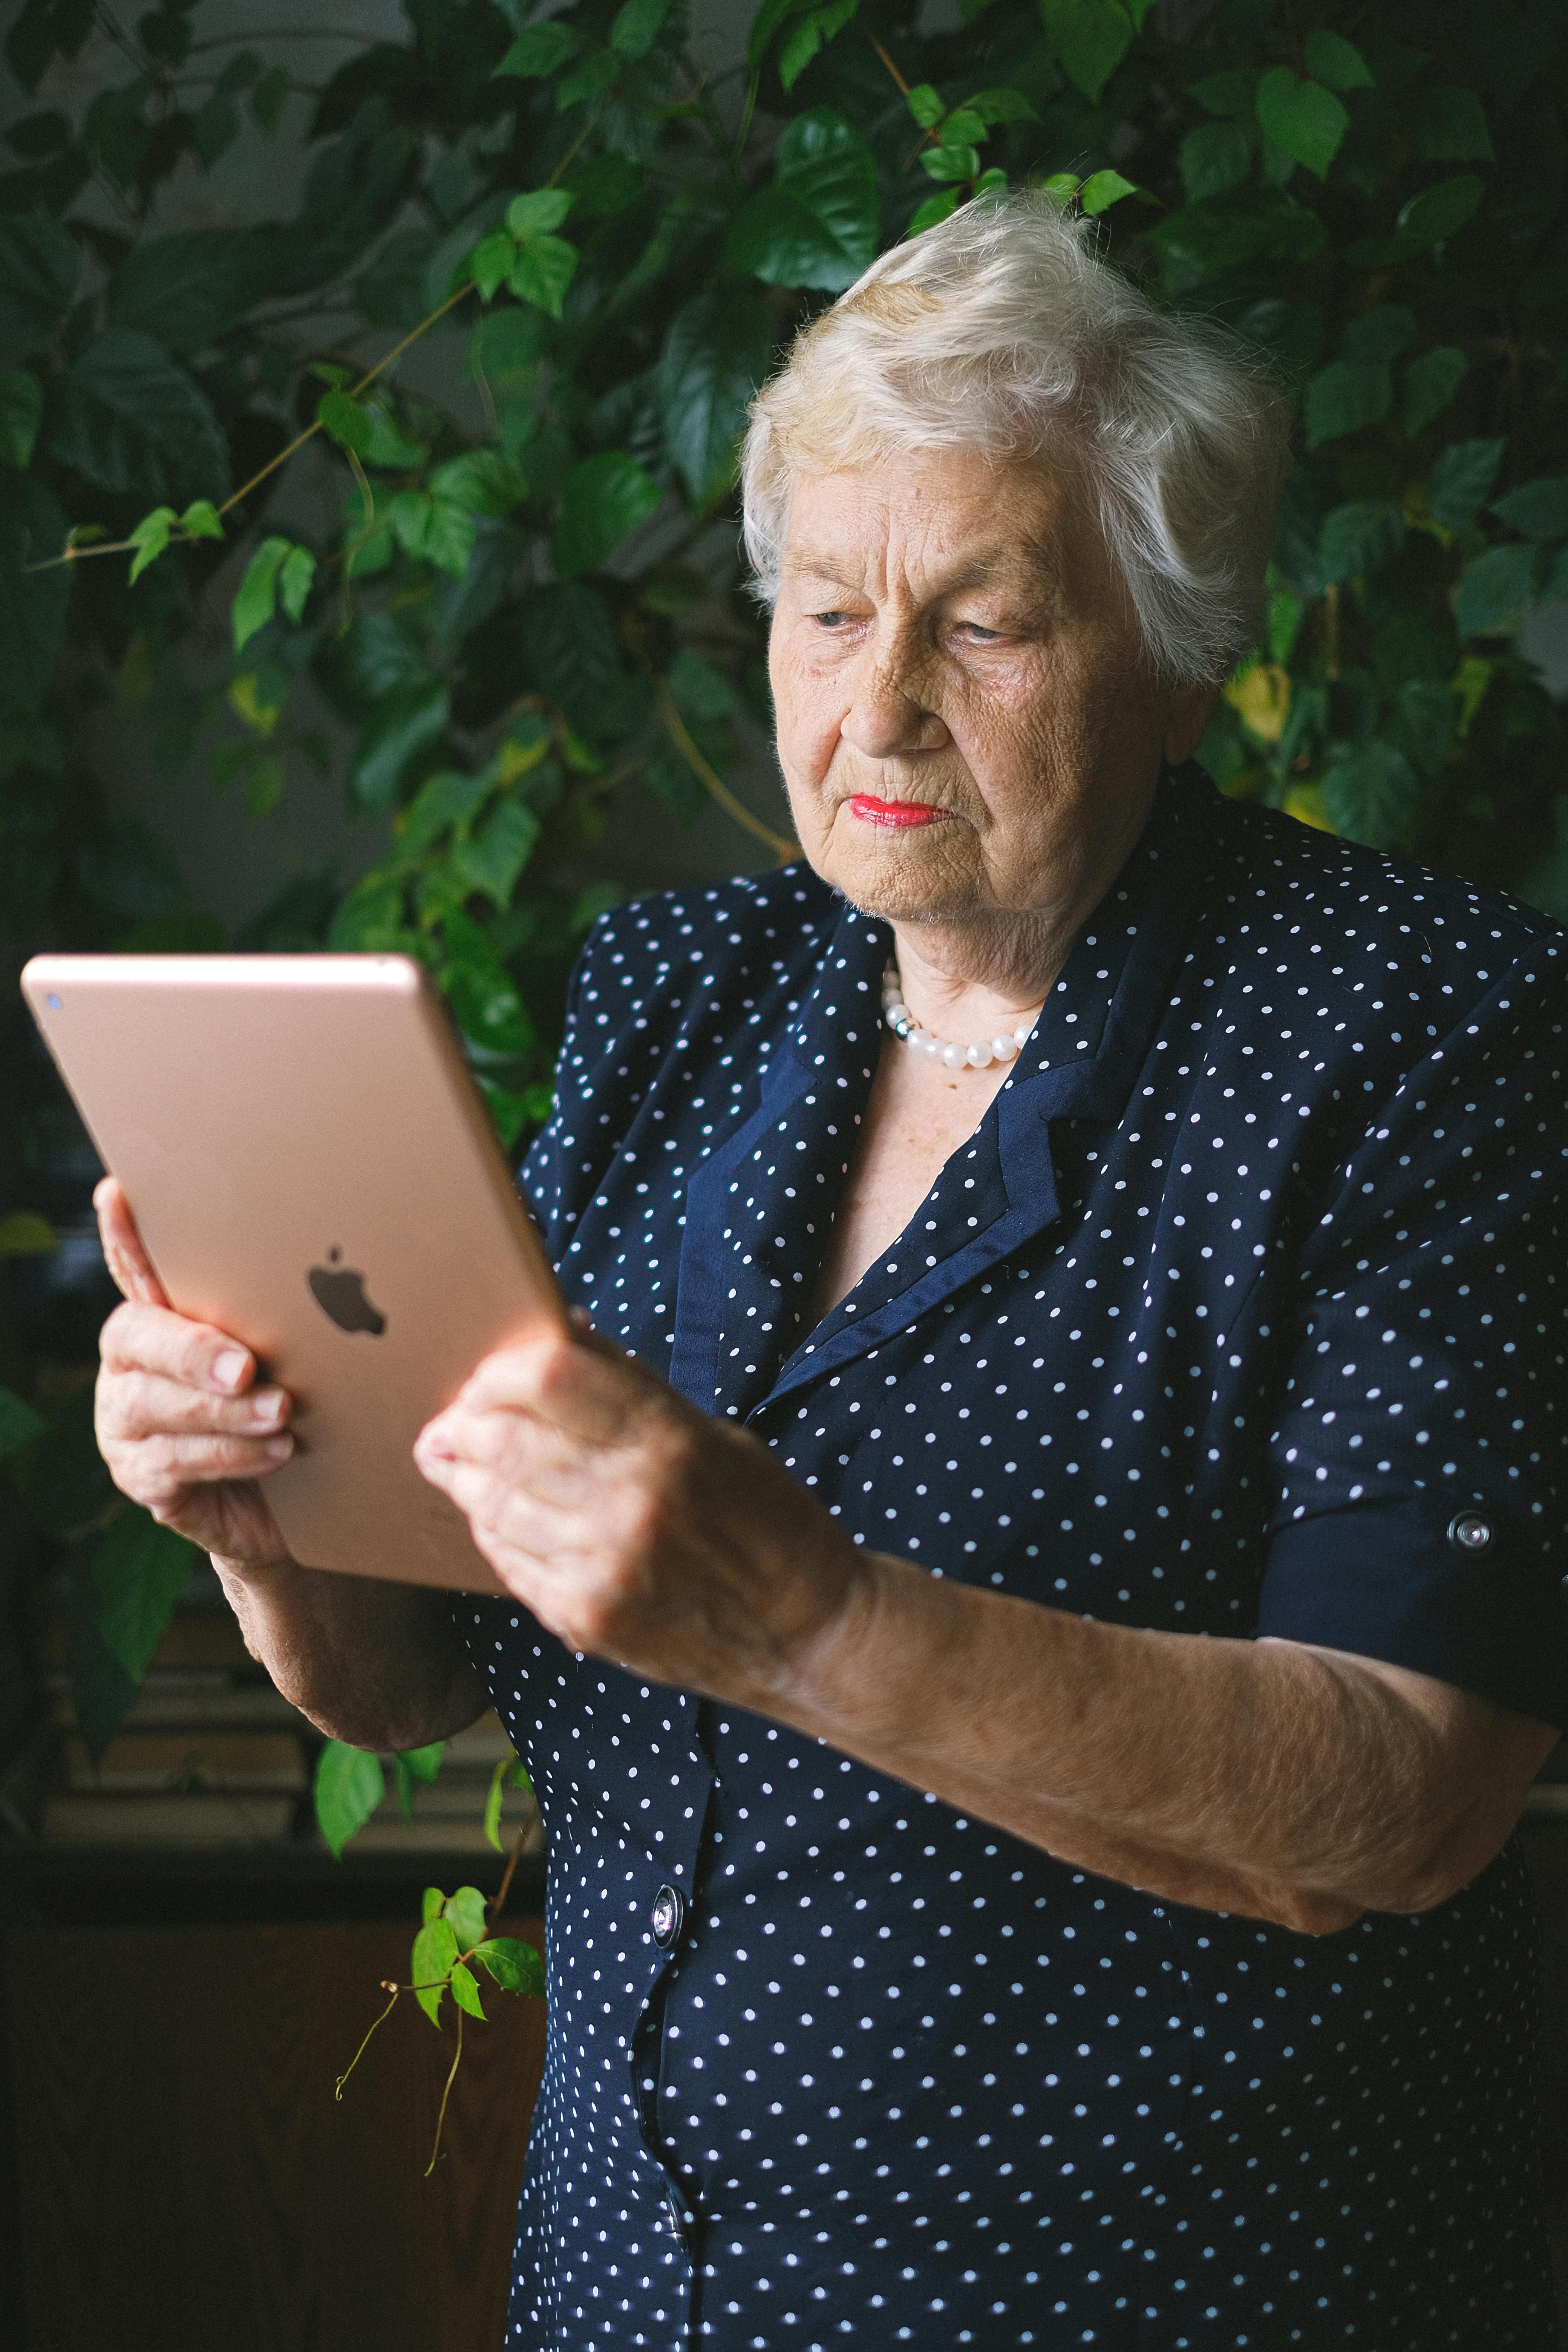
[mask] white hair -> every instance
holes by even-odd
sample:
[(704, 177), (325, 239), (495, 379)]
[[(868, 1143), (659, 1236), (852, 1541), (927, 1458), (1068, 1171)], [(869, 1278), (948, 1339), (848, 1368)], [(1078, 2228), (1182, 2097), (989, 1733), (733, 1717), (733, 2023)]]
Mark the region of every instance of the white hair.
[(1175, 681), (1221, 681), (1257, 640), (1275, 508), (1288, 463), (1289, 410), (1260, 362), (1222, 329), (1159, 310), (1089, 249), (1089, 225), (1042, 191), (972, 200), (942, 223), (886, 253), (795, 341), (784, 367), (753, 400), (742, 462), (745, 541), (762, 596), (776, 597), (795, 474), (825, 474), (931, 446), (977, 448), (1000, 461), (1037, 458), (1068, 471), (1098, 521), (1136, 610), (1148, 656), (1159, 674)]

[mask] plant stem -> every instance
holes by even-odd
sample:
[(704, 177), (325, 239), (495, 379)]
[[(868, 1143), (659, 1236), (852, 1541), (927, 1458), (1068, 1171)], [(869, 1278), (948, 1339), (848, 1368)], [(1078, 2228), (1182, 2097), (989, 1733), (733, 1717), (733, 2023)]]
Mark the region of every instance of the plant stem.
[(439, 2153), (441, 2137), (448, 2099), (462, 2053), (464, 2013), (460, 2008), (458, 2012), (457, 2048), (444, 2090), (439, 2110), (432, 2155), (424, 2177), (428, 2179), (436, 2165)]
[(525, 1822), (517, 1833), (500, 1886), (496, 1895), (486, 1907), (493, 1912), (499, 1922), (512, 1877), (522, 1852), (530, 1823)]
[(709, 794), (731, 818), (773, 852), (781, 864), (787, 864), (800, 855), (798, 845), (777, 834), (752, 814), (731, 792), (705, 758), (688, 730), (665, 679), (655, 676), (651, 680), (659, 716), (670, 738)]
[[(334, 2101), (342, 2102), (344, 2085), (352, 2074), (370, 2040), (395, 2005), (401, 1989), (394, 1984), (391, 1988), (391, 1998), (384, 2010), (370, 2027), (355, 2053), (348, 2069), (336, 2081), (334, 2091)], [(383, 1989), (388, 1989), (384, 1979)]]

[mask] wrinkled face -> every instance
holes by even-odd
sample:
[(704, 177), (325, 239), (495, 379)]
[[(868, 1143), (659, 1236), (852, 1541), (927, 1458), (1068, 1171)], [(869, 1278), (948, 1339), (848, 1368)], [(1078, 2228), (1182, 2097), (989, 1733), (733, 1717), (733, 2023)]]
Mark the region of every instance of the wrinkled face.
[(1105, 887), (1146, 819), (1162, 757), (1187, 757), (1213, 706), (1210, 689), (1162, 686), (1147, 667), (1133, 610), (1096, 528), (1077, 512), (1061, 479), (1033, 464), (994, 465), (973, 451), (940, 451), (832, 475), (796, 477), (769, 656), (779, 754), (801, 843), (813, 867), (859, 908), (900, 922), (994, 925), (998, 917), (1057, 914), (1078, 904), (1088, 876)]

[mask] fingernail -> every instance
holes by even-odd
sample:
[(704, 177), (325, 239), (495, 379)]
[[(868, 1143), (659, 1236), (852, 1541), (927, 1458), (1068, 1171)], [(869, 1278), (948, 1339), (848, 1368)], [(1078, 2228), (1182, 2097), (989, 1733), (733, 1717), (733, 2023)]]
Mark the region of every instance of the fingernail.
[(221, 1389), (231, 1391), (238, 1387), (243, 1378), (246, 1367), (246, 1357), (242, 1352), (231, 1349), (223, 1352), (214, 1360), (212, 1374), (215, 1384)]
[(258, 1426), (276, 1425), (282, 1418), (286, 1401), (279, 1391), (256, 1397), (253, 1402), (253, 1417)]
[(295, 1442), (292, 1435), (285, 1433), (268, 1442), (265, 1450), (268, 1455), (280, 1461), (288, 1458), (294, 1449)]

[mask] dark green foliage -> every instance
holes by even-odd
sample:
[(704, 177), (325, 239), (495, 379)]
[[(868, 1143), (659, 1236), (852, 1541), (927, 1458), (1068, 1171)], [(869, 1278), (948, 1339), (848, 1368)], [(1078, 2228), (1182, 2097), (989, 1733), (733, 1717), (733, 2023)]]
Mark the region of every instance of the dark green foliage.
[[(742, 708), (767, 716), (763, 625), (713, 528), (734, 514), (734, 457), (748, 400), (793, 334), (888, 243), (991, 187), (1043, 183), (1101, 218), (1103, 249), (1159, 300), (1227, 323), (1273, 365), (1296, 407), (1299, 461), (1279, 516), (1264, 643), (1230, 685), (1201, 754), (1225, 789), (1568, 907), (1561, 722), (1515, 643), (1527, 614), (1568, 598), (1568, 123), (1561, 0), (1456, 0), (1436, 23), (1426, 0), (1222, 0), (1175, 42), (1145, 0), (966, 0), (961, 29), (923, 33), (910, 0), (765, 1), (728, 74), (695, 67), (686, 0), (585, 0), (538, 23), (520, 0), (408, 0), (405, 37), (346, 47), (305, 124), (260, 31), (208, 51), (205, 0), (162, 0), (138, 20), (129, 56), (97, 31), (87, 0), (24, 0), (5, 45), (36, 110), (11, 129), (0, 207), (0, 896), (8, 920), (61, 946), (218, 942), (156, 835), (121, 815), (71, 751), (76, 713), (110, 692), (145, 718), (165, 773), (199, 756), (232, 799), (237, 844), (292, 780), (391, 828), (386, 854), (345, 894), (329, 871), (291, 884), (235, 945), (400, 950), (421, 957), (445, 987), (503, 1135), (520, 1144), (544, 1111), (567, 968), (614, 882), (588, 882), (611, 794), (632, 793), (650, 829), (693, 819), (733, 767)], [(292, 216), (154, 236), (148, 208), (172, 172), (205, 169), (239, 137), (302, 137), (310, 152)], [(108, 1489), (53, 1417), (13, 1458), (38, 1524), (71, 1536), (111, 1507)], [(302, 539), (268, 517), (273, 458), (312, 426), (338, 488)], [(440, 407), (374, 358), (424, 328), (478, 405)], [(142, 1635), (109, 1646), (84, 1570), (72, 1641), (102, 1684), (102, 1721)], [(334, 1758), (320, 1786), (340, 1842), (381, 1796), (380, 1764)], [(197, 599), (232, 552), (229, 673), (199, 685), (191, 653), (215, 633)], [(58, 101), (55, 61), (89, 58), (97, 87), (77, 120)], [(302, 714), (309, 677), (344, 726), (337, 756)], [(116, 190), (117, 227), (79, 202), (90, 173)]]

